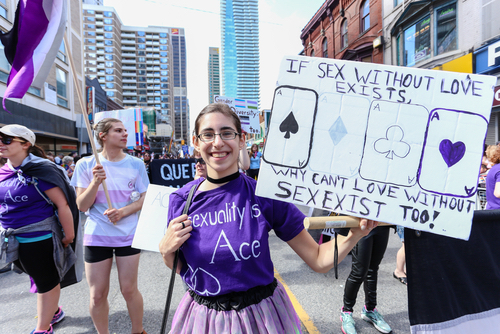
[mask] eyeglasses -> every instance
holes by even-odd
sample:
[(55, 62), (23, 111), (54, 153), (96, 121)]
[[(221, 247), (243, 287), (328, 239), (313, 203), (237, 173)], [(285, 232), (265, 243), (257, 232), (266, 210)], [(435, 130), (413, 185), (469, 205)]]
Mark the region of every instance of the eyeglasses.
[(228, 131), (223, 131), (220, 133), (213, 133), (209, 132), (205, 133), (202, 133), (197, 136), (197, 138), (204, 142), (208, 143), (214, 141), (216, 136), (219, 135), (222, 140), (226, 141), (235, 139), (237, 135), (241, 135), (241, 134), (234, 131)]
[(11, 137), (0, 137), (0, 141), (5, 145), (9, 145), (14, 141), (20, 142), (24, 143), (25, 141), (23, 140)]
[(207, 164), (206, 163), (203, 159), (204, 158), (197, 158), (193, 159), (195, 160), (195, 166), (198, 162), (199, 163), (203, 165)]

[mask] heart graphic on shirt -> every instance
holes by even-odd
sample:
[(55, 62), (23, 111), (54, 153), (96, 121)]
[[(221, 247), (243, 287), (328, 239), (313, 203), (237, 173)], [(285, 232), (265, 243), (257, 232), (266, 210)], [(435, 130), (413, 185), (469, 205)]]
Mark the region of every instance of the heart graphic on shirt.
[[(194, 271), (188, 264), (188, 270), (184, 276), (184, 280), (189, 287), (198, 294), (208, 296), (213, 295), (217, 295), (221, 291), (221, 287), (220, 283), (216, 277), (207, 271), (202, 268), (198, 268)], [(197, 287), (198, 280), (203, 281), (206, 288), (202, 291), (198, 290)], [(186, 276), (189, 271), (193, 272), (192, 273), (190, 281)]]
[(448, 139), (445, 139), (440, 142), (439, 149), (441, 154), (448, 167), (452, 167), (454, 165), (462, 159), (466, 151), (466, 147), (464, 143), (460, 141), (453, 143)]

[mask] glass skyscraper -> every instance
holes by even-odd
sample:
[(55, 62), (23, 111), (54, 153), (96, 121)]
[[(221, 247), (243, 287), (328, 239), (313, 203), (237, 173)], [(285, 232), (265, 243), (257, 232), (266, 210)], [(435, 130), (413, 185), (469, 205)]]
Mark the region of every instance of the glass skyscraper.
[(254, 100), (260, 101), (259, 50), (259, 29), (258, 0), (221, 0), (221, 81), (222, 95), (231, 97)]

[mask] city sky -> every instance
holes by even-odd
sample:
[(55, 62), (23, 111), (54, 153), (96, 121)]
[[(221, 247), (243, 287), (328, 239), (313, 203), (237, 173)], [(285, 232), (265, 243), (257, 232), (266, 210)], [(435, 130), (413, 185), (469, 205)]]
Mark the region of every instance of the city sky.
[[(191, 112), (191, 132), (196, 117), (201, 109), (208, 104), (208, 53), (209, 47), (220, 47), (220, 0), (193, 0), (182, 2), (171, 0), (105, 0), (103, 5), (115, 8), (124, 25), (137, 26), (147, 26), (152, 25), (184, 28), (186, 34), (188, 95)], [(261, 109), (270, 109), (281, 60), (285, 55), (297, 55), (302, 49), (300, 35), (301, 31), (324, 2), (324, 0), (259, 0), (260, 27), (260, 80)]]

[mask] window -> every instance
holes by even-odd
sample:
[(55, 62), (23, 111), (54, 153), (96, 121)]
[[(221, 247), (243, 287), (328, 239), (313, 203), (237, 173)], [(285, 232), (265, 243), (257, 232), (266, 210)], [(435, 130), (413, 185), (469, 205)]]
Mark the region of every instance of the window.
[(92, 51), (96, 51), (96, 46), (86, 46), (86, 49)]
[(167, 44), (167, 39), (160, 39), (160, 44)]
[(160, 48), (160, 50), (165, 50), (163, 51), (167, 50), (167, 45), (161, 45)]
[(104, 31), (112, 32), (113, 31), (113, 27), (111, 26), (104, 26)]
[(146, 56), (146, 55), (145, 51), (138, 51), (137, 54), (139, 56)]
[(93, 10), (86, 10), (86, 13), (89, 14), (94, 15), (95, 13), (95, 11)]
[(95, 22), (95, 18), (93, 17), (85, 17), (86, 21), (91, 22)]
[(108, 97), (114, 97), (115, 96), (115, 92), (111, 91), (107, 91), (106, 94)]
[(168, 84), (168, 78), (166, 77), (162, 77), (161, 80), (161, 82), (167, 82)]
[(139, 75), (146, 75), (146, 71), (144, 70), (138, 70), (137, 73)]
[(139, 83), (138, 86), (138, 88), (146, 88), (146, 84), (144, 83)]
[(95, 44), (95, 39), (86, 39), (86, 42), (91, 44)]
[(104, 44), (108, 46), (112, 46), (113, 45), (113, 41), (111, 40), (106, 40), (105, 39)]
[(109, 60), (107, 61), (113, 60), (113, 55), (104, 55), (105, 60)]
[(85, 35), (95, 37), (96, 35), (97, 34), (93, 31), (89, 31), (85, 33), (87, 34)]
[(137, 42), (140, 43), (145, 43), (146, 42), (145, 38), (137, 38)]
[(342, 22), (341, 29), (341, 49), (343, 49), (347, 47), (348, 45), (348, 29), (347, 20), (345, 20)]
[(147, 95), (147, 91), (145, 90), (139, 90), (138, 93), (140, 95)]
[(137, 34), (137, 36), (144, 37), (145, 36), (145, 32), (141, 31), (138, 31)]
[(41, 97), (41, 90), (37, 88), (33, 87), (29, 87), (27, 92), (37, 96), (40, 97)]
[(160, 56), (163, 57), (167, 57), (168, 55), (168, 53), (166, 52), (160, 52)]
[(168, 76), (168, 71), (161, 71), (161, 76)]
[(95, 25), (93, 24), (87, 24), (87, 29), (95, 29)]
[(113, 52), (113, 48), (111, 47), (105, 47), (105, 52), (108, 53), (112, 53)]
[(106, 11), (103, 13), (104, 17), (112, 17), (112, 15), (113, 17), (112, 12)]
[(360, 11), (361, 17), (361, 32), (363, 32), (369, 29), (370, 27), (370, 15), (369, 0), (366, 0), (362, 6)]
[(435, 54), (437, 55), (451, 51), (456, 50), (457, 48), (457, 26), (456, 3), (452, 3), (436, 9), (436, 50)]
[(114, 87), (114, 83), (109, 83), (109, 82), (105, 84), (105, 87), (108, 89), (113, 89)]
[(65, 48), (64, 41), (62, 41), (60, 47), (58, 51), (57, 58), (58, 58), (64, 62), (66, 62), (66, 53)]
[(144, 57), (138, 57), (137, 61), (140, 62), (146, 62), (146, 58)]
[(415, 24), (404, 30), (404, 45), (403, 49), (404, 55), (404, 66), (413, 66), (417, 63), (423, 60), (427, 59), (431, 56), (430, 43), (430, 16), (427, 16)]
[(112, 24), (112, 19), (107, 18), (103, 20), (104, 22), (104, 24)]
[(326, 58), (328, 58), (328, 45), (327, 38), (324, 38), (322, 44), (323, 57)]
[(104, 33), (104, 38), (111, 39), (113, 38), (113, 34), (108, 32), (109, 33)]
[(160, 61), (162, 63), (167, 63), (168, 62), (168, 58), (161, 58)]
[(113, 67), (113, 62), (106, 61), (105, 64), (105, 66), (109, 68)]
[(143, 76), (137, 78), (138, 83), (139, 82), (146, 82), (146, 77), (141, 77)]
[(162, 88), (168, 89), (168, 83), (162, 83), (161, 85), (161, 89)]
[(107, 75), (105, 78), (106, 81), (114, 81), (114, 76), (110, 75)]
[(146, 64), (137, 64), (137, 68), (142, 69), (146, 69)]
[(161, 38), (166, 38), (167, 37), (167, 33), (160, 33), (159, 36)]
[(161, 64), (160, 67), (163, 71), (164, 70), (168, 69), (168, 64)]
[(161, 95), (168, 95), (168, 90), (161, 90)]
[(105, 68), (105, 73), (110, 75), (114, 74), (114, 69), (111, 69), (107, 68), (106, 70)]
[(56, 69), (57, 93), (57, 104), (64, 107), (68, 108), (67, 93), (67, 73), (62, 70), (63, 69), (57, 68)]
[(138, 44), (137, 47), (139, 49), (146, 49), (146, 45), (144, 44)]
[(4, 53), (4, 48), (3, 44), (0, 43), (0, 81), (6, 83), (11, 67)]

